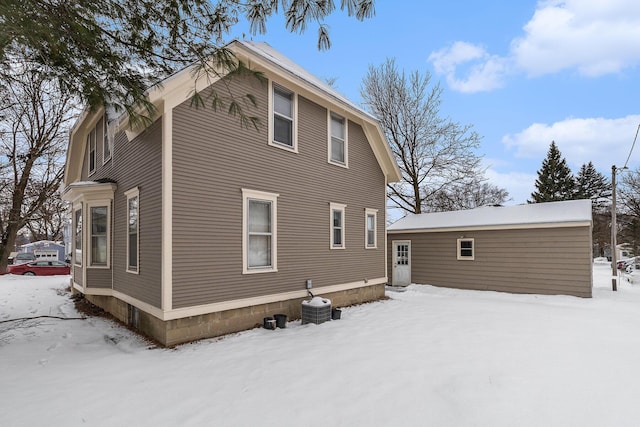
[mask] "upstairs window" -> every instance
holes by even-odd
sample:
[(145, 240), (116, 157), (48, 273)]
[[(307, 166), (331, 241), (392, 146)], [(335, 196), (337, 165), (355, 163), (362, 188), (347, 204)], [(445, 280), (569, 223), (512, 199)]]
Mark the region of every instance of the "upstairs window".
[(94, 173), (96, 168), (96, 131), (95, 127), (87, 134), (88, 168), (88, 174), (90, 175)]
[(457, 260), (474, 260), (474, 238), (458, 238), (457, 241)]
[(294, 93), (274, 84), (272, 87), (272, 111), (273, 115), (272, 124), (272, 143), (277, 146), (295, 151), (297, 149), (295, 141), (295, 114), (296, 110)]
[(329, 162), (343, 166), (347, 166), (347, 154), (346, 131), (346, 119), (334, 113), (329, 113)]
[(102, 140), (103, 148), (103, 164), (104, 164), (111, 159), (111, 150), (112, 152), (111, 141), (108, 135), (108, 125), (106, 115), (105, 115), (102, 122), (103, 122), (102, 130), (103, 136)]

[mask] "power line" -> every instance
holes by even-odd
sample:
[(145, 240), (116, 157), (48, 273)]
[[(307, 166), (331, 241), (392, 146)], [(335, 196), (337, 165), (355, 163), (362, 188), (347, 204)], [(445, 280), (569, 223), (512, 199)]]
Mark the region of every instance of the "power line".
[(627, 167), (628, 162), (630, 158), (636, 143), (637, 138), (640, 131), (640, 123), (636, 132), (636, 133), (630, 152), (626, 161), (623, 168), (621, 169), (626, 169)]

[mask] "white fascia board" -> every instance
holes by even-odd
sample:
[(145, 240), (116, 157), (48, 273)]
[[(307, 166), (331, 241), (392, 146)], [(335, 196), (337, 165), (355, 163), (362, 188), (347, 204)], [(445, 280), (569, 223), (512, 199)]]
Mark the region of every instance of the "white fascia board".
[(569, 227), (591, 227), (592, 223), (589, 221), (580, 221), (578, 222), (537, 223), (525, 224), (493, 225), (481, 226), (459, 226), (453, 227), (431, 228), (394, 229), (393, 230), (387, 229), (388, 234), (428, 233), (468, 231), (481, 231), (504, 230), (542, 229)]

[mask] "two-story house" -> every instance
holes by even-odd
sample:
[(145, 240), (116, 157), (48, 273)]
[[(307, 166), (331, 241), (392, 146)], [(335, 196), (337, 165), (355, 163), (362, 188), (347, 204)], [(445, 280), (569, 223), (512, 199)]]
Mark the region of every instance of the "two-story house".
[[(234, 41), (228, 46), (235, 56), (263, 74), (266, 80), (225, 77), (195, 80), (191, 68), (177, 73), (147, 92), (157, 111), (153, 124), (143, 129), (131, 126), (126, 116), (115, 117), (102, 109), (84, 114), (72, 129), (67, 157), (64, 198), (72, 203), (72, 287), (93, 303), (167, 346), (251, 328), (273, 313), (287, 313), (292, 319), (300, 316), (300, 303), (307, 295), (307, 288), (341, 306), (382, 298), (387, 280), (385, 186), (401, 177), (377, 120), (265, 43)], [(236, 118), (223, 111), (193, 107), (191, 99), (194, 87), (206, 97), (208, 90), (231, 91), (239, 95), (252, 94), (259, 105), (252, 113), (260, 119), (259, 130), (242, 128)]]

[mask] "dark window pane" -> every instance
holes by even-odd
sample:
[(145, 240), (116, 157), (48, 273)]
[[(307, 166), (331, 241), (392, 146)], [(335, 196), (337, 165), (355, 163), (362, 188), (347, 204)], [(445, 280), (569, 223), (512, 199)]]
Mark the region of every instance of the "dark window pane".
[(339, 228), (334, 228), (333, 232), (334, 234), (334, 246), (342, 246), (342, 230)]
[(128, 262), (130, 270), (137, 270), (138, 262), (138, 255), (137, 253), (138, 249), (137, 234), (129, 234), (129, 258)]
[(292, 121), (281, 117), (276, 116), (274, 119), (274, 141), (290, 146), (293, 146), (292, 131)]

